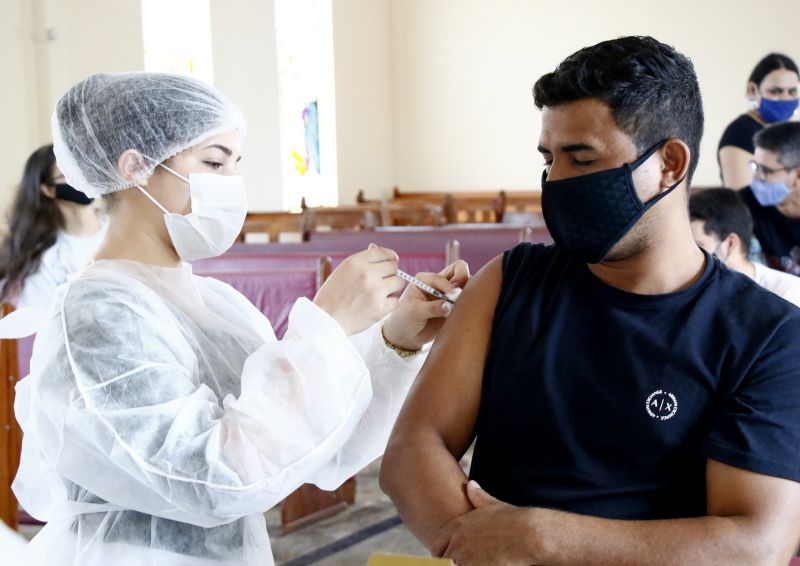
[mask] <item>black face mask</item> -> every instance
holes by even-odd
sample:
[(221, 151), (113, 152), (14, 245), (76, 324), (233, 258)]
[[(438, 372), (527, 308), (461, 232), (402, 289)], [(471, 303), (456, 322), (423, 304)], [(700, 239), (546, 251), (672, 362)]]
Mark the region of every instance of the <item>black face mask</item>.
[(94, 199), (88, 197), (83, 193), (77, 190), (68, 184), (64, 183), (59, 183), (54, 185), (56, 192), (56, 198), (81, 205), (88, 205), (92, 203)]
[(659, 149), (668, 140), (663, 140), (646, 151), (633, 163), (620, 167), (556, 181), (548, 182), (546, 170), (542, 176), (542, 206), (545, 223), (556, 244), (578, 259), (587, 263), (597, 263), (603, 260), (616, 243), (626, 235), (648, 210), (677, 187), (683, 179), (646, 203), (642, 203), (637, 193), (631, 174)]

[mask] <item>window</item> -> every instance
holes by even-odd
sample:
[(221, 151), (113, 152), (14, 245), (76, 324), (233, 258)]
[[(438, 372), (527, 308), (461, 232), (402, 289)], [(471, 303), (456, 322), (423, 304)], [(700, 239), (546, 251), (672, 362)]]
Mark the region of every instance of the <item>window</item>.
[(213, 82), (211, 33), (209, 0), (141, 0), (145, 70), (188, 75), (209, 83)]
[(338, 202), (336, 154), (333, 44), (331, 0), (275, 0), (275, 16), (281, 147), (284, 206), (288, 209), (296, 209), (303, 197), (309, 206), (335, 206)]

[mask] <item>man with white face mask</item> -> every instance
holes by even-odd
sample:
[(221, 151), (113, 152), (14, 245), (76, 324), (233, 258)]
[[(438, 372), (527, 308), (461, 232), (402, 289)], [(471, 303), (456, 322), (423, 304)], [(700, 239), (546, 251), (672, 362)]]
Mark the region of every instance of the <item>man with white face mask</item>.
[[(398, 300), (394, 295), (402, 289), (395, 252), (374, 246), (343, 261), (312, 301), (299, 299), (291, 312), (285, 339), (277, 341), (268, 320), (238, 292), (216, 280), (194, 276), (187, 262), (224, 253), (240, 231), (246, 211), (245, 193), (236, 169), (245, 125), (241, 114), (219, 91), (190, 78), (150, 73), (95, 75), (74, 86), (57, 104), (53, 117), (54, 152), (69, 183), (92, 197), (108, 195), (112, 203), (108, 235), (94, 261), (81, 275), (61, 288), (56, 305), (36, 337), (30, 376), (19, 384), (15, 413), (25, 433), (21, 466), (13, 487), (25, 509), (48, 524), (30, 543), (29, 561), (38, 564), (270, 565), (272, 561), (263, 513), (306, 481), (331, 490), (382, 453), (397, 412), (426, 354), (418, 352), (436, 335), (449, 308), (409, 287)], [(457, 262), (442, 273), (422, 275), (428, 283), (448, 293), (467, 283), (466, 265)]]
[(722, 188), (715, 188), (695, 192), (689, 196), (689, 212), (693, 237), (698, 246), (718, 258), (728, 267), (753, 279), (762, 286), (795, 305), (800, 306), (800, 278), (791, 275), (749, 260), (750, 246), (753, 235), (753, 223), (750, 213), (734, 190)]

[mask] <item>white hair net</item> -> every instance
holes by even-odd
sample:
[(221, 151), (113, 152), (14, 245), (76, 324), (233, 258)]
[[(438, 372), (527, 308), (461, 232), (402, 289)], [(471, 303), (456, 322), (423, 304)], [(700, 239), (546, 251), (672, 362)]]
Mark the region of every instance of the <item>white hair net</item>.
[[(218, 90), (198, 80), (183, 76), (160, 73), (137, 72), (93, 75), (75, 85), (57, 102), (52, 118), (52, 133), (57, 164), (69, 184), (92, 198), (131, 187), (149, 176), (157, 164), (217, 134), (237, 128), (244, 136), (246, 125), (242, 112)], [(134, 181), (124, 179), (117, 166), (118, 157), (130, 148), (145, 156)]]

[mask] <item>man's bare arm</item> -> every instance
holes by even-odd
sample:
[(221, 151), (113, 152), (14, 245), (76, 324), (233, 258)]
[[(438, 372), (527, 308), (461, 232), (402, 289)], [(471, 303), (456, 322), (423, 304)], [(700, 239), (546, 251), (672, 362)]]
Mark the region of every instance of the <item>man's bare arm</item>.
[(471, 487), (469, 493), (477, 509), (458, 518), (445, 528), (451, 540), (445, 555), (455, 559), (460, 566), (471, 566), (490, 562), (559, 565), (577, 564), (587, 562), (598, 565), (647, 564), (728, 564), (786, 566), (800, 538), (800, 483), (755, 473), (709, 460), (707, 468), (707, 516), (696, 518), (642, 521), (612, 520), (540, 508), (521, 509), (494, 500), (487, 494)]
[(488, 264), (470, 281), (437, 339), (408, 397), (395, 426), (383, 460), (380, 479), (381, 486), (394, 502), (408, 527), (434, 554), (442, 554), (448, 543), (448, 539), (442, 539), (440, 531), (448, 522), (472, 509), (464, 489), (467, 480), (458, 462), (474, 438), (474, 429), (479, 407), (484, 366), (491, 336), (492, 322), (502, 280), (501, 257), (497, 257)]

